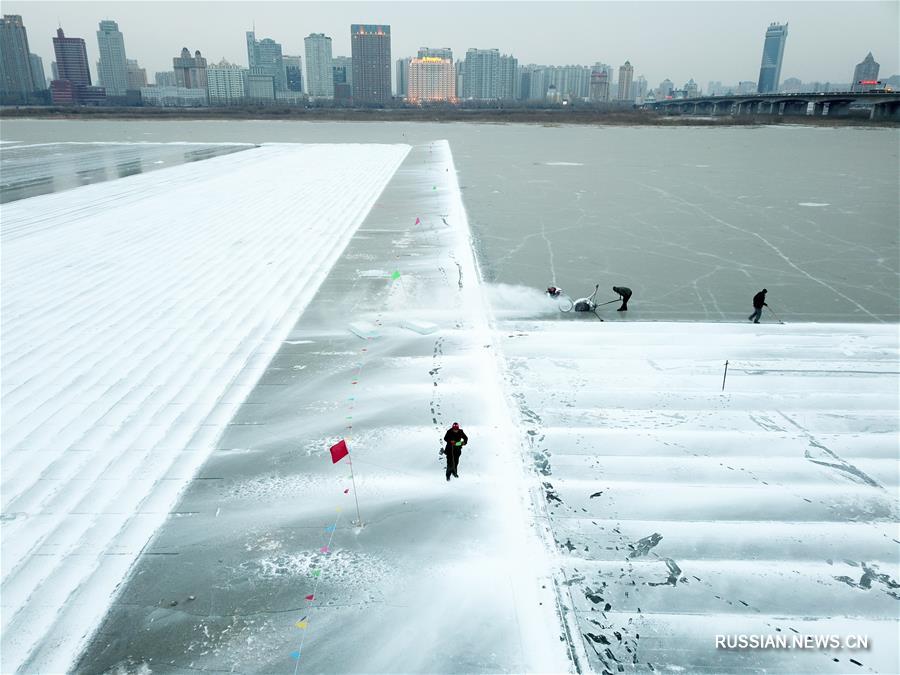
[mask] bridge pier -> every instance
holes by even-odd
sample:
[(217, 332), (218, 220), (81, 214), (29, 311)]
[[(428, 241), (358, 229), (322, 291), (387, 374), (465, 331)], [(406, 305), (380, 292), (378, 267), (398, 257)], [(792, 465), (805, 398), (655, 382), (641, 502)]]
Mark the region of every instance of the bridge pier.
[(821, 102), (821, 101), (814, 104), (813, 112), (813, 116), (822, 116), (827, 115), (830, 104), (827, 102)]
[(808, 101), (803, 100), (799, 101), (787, 101), (783, 102), (783, 106), (781, 114), (784, 116), (803, 116), (807, 114), (808, 106)]
[(900, 121), (900, 101), (888, 101), (890, 102), (877, 103), (873, 106), (870, 115), (870, 120), (891, 120)]
[(713, 116), (717, 116), (732, 115), (732, 109), (734, 105), (734, 101), (723, 101), (719, 102), (715, 102), (712, 112)]
[(832, 101), (830, 103), (827, 115), (830, 117), (845, 117), (849, 115), (850, 105), (851, 101)]

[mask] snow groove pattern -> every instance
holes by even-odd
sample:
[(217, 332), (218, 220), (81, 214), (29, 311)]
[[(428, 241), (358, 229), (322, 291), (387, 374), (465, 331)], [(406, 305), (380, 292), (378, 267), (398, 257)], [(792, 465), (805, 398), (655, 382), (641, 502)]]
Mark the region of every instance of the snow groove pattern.
[(64, 671), (104, 612), (113, 591), (202, 461), (408, 152), (408, 145), (271, 145), (193, 164), (4, 205), (2, 229), (2, 512), (2, 671)]

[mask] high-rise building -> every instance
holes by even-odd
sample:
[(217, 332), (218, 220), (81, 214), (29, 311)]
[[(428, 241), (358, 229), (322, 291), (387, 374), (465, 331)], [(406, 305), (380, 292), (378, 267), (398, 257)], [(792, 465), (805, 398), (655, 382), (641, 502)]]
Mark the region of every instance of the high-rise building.
[(672, 97), (674, 89), (674, 84), (667, 78), (662, 81), (656, 91), (656, 99), (661, 101)]
[(334, 96), (335, 100), (348, 101), (352, 98), (352, 58), (342, 56), (332, 57), (332, 76), (334, 87)]
[(774, 93), (778, 91), (785, 44), (788, 32), (788, 23), (783, 24), (771, 23), (766, 32), (757, 89), (758, 93)]
[(98, 76), (101, 84), (106, 90), (107, 96), (124, 96), (127, 89), (127, 76), (126, 55), (123, 34), (119, 31), (117, 22), (110, 20), (99, 21), (99, 29), (97, 35), (99, 53)]
[(375, 25), (351, 24), (352, 75), (353, 97), (355, 103), (387, 105), (391, 100), (391, 58), (390, 25)]
[(34, 77), (31, 70), (31, 61), (26, 29), (20, 15), (4, 15), (0, 21), (0, 96), (23, 102), (27, 100), (30, 93), (34, 91)]
[(209, 104), (215, 106), (223, 106), (239, 104), (244, 98), (245, 94), (244, 81), (245, 69), (237, 64), (232, 64), (223, 58), (218, 64), (212, 64), (207, 67), (207, 85)]
[(618, 91), (618, 100), (623, 101), (632, 101), (634, 97), (632, 93), (633, 67), (627, 59), (626, 62), (619, 68)]
[(595, 66), (591, 71), (590, 92), (590, 101), (597, 103), (604, 103), (609, 101), (609, 84), (608, 75), (606, 69)]
[(246, 98), (256, 103), (270, 103), (276, 100), (275, 84), (273, 76), (259, 73), (254, 73), (251, 68), (246, 75), (245, 84), (245, 94)]
[(191, 57), (189, 50), (185, 46), (181, 52), (181, 56), (173, 58), (173, 68), (175, 75), (176, 86), (192, 89), (207, 89), (207, 63), (206, 59), (202, 57), (199, 50), (195, 51), (194, 57)]
[(456, 81), (451, 49), (430, 50), (426, 48), (420, 48), (418, 57), (410, 60), (408, 67), (408, 88), (406, 98), (409, 102), (415, 103), (428, 102), (456, 102)]
[(471, 100), (495, 100), (500, 98), (500, 54), (498, 49), (477, 49), (471, 48), (466, 51), (465, 64), (465, 72), (463, 80), (463, 98)]
[(871, 52), (869, 52), (863, 61), (856, 65), (851, 83), (851, 91), (863, 91), (876, 87), (880, 68), (880, 64), (875, 61)]
[(515, 100), (518, 90), (518, 83), (517, 78), (518, 62), (516, 58), (510, 55), (501, 55), (499, 63), (498, 76), (498, 97), (502, 100)]
[(332, 39), (322, 33), (313, 33), (304, 39), (306, 60), (307, 78), (307, 92), (311, 98), (333, 99), (334, 95), (334, 87), (332, 67)]
[(48, 88), (41, 57), (32, 53), (29, 56), (34, 88), (35, 91), (42, 91)]
[(632, 92), (635, 103), (639, 105), (643, 103), (648, 90), (648, 86), (646, 78), (641, 75), (634, 79), (632, 86)]
[(51, 83), (51, 97), (54, 103), (68, 104), (72, 103), (93, 104), (102, 103), (105, 99), (105, 91), (103, 87), (96, 87), (92, 86), (84, 38), (66, 37), (61, 27), (53, 41), (59, 78)]
[(298, 56), (283, 55), (282, 59), (284, 64), (287, 90), (291, 92), (299, 93), (303, 93), (302, 58)]
[(685, 84), (683, 89), (685, 94), (685, 98), (695, 98), (699, 96), (699, 87), (692, 78)]
[(256, 40), (254, 31), (248, 31), (246, 34), (249, 71), (253, 74), (272, 76), (273, 80), (275, 91), (283, 91), (287, 90), (286, 76), (283, 61), (281, 44), (269, 38)]
[(147, 85), (146, 69), (139, 66), (138, 60), (133, 59), (126, 59), (127, 90), (131, 91), (138, 90)]
[(408, 76), (410, 63), (412, 59), (408, 57), (396, 60), (396, 70), (395, 74), (396, 82), (396, 94), (397, 96), (405, 99), (408, 92)]
[(67, 80), (75, 86), (91, 86), (92, 84), (87, 57), (85, 42), (83, 38), (66, 37), (61, 27), (57, 31), (57, 37), (53, 38), (53, 42), (59, 76), (59, 80)]
[(161, 72), (155, 72), (154, 79), (156, 86), (164, 87), (163, 86), (173, 87), (177, 86), (176, 77), (174, 71), (165, 71)]

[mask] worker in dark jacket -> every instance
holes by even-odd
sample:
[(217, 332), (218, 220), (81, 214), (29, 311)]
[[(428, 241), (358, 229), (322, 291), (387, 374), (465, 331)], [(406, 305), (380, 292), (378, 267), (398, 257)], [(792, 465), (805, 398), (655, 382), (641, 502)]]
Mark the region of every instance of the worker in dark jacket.
[(762, 307), (767, 306), (766, 297), (767, 289), (764, 288), (753, 297), (752, 303), (755, 311), (748, 317), (748, 320), (753, 320), (754, 323), (758, 324), (762, 314)]
[(620, 296), (622, 300), (622, 305), (616, 311), (627, 311), (627, 305), (628, 301), (632, 295), (632, 291), (631, 288), (614, 286), (612, 290)]
[(458, 478), (458, 465), (462, 447), (467, 444), (468, 438), (457, 422), (454, 422), (451, 428), (445, 433), (444, 440), (446, 445), (443, 451), (447, 458), (446, 479), (449, 482), (451, 475)]

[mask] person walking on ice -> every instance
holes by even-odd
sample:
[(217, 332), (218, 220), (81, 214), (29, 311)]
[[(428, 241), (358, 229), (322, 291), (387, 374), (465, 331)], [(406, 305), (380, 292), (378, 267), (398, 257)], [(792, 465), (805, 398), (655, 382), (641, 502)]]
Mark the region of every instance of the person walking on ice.
[(767, 289), (764, 288), (753, 297), (752, 303), (755, 311), (748, 317), (748, 320), (752, 320), (754, 323), (758, 324), (762, 314), (762, 308), (769, 305), (765, 302), (766, 298)]
[(451, 475), (458, 478), (457, 470), (462, 447), (468, 443), (468, 438), (457, 422), (454, 422), (444, 435), (445, 448), (442, 452), (446, 455), (447, 459), (446, 476), (446, 480), (450, 481)]
[(627, 304), (633, 293), (631, 289), (626, 287), (621, 287), (615, 286), (611, 289), (620, 296), (622, 300), (622, 305), (616, 311), (627, 311)]

